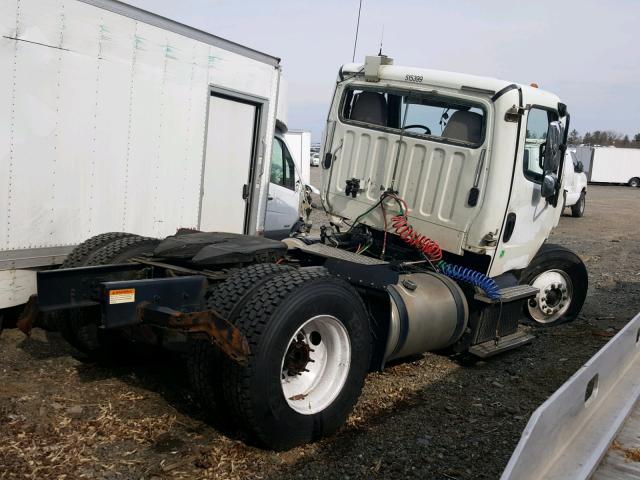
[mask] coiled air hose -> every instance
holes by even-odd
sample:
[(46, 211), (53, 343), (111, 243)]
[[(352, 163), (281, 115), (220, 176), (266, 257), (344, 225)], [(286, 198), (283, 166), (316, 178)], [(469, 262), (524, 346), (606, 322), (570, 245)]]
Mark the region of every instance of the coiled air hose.
[[(455, 280), (468, 283), (483, 290), (488, 297), (493, 300), (500, 300), (500, 288), (493, 279), (482, 273), (463, 266), (449, 264), (442, 260), (442, 250), (438, 243), (422, 234), (418, 233), (409, 223), (406, 213), (408, 209), (406, 201), (394, 194), (386, 194), (397, 202), (400, 207), (400, 214), (392, 217), (392, 227), (397, 235), (406, 243), (420, 251), (430, 262), (438, 262), (437, 266), (441, 273)], [(386, 214), (383, 203), (381, 202), (385, 224), (385, 235), (386, 233)]]
[(455, 280), (469, 283), (481, 289), (485, 292), (486, 296), (493, 300), (500, 300), (500, 289), (495, 280), (480, 272), (462, 266), (448, 264), (443, 261), (441, 261), (436, 265), (443, 274)]

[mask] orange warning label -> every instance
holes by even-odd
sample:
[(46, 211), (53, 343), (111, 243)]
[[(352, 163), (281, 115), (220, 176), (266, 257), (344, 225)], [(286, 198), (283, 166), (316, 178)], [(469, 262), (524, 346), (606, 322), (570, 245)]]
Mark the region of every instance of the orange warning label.
[(134, 287), (129, 289), (118, 289), (109, 291), (109, 304), (113, 304), (130, 303), (135, 301), (135, 291)]

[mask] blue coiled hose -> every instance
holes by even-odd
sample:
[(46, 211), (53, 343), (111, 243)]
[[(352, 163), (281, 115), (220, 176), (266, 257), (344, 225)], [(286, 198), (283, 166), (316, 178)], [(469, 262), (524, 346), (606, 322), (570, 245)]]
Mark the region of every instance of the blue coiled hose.
[(489, 298), (493, 300), (500, 300), (500, 289), (496, 282), (493, 279), (482, 273), (468, 268), (449, 264), (443, 261), (438, 263), (438, 267), (443, 274), (455, 280), (469, 283), (482, 289)]

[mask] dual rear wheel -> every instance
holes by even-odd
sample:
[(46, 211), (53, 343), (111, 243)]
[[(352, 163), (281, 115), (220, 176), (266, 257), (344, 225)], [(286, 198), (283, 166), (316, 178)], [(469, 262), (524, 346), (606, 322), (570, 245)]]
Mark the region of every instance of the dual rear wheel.
[[(255, 265), (243, 269), (219, 286), (216, 294), (219, 310), (230, 312), (228, 319), (245, 334), (251, 349), (247, 365), (240, 365), (224, 358), (217, 357), (211, 346), (209, 356), (202, 355), (204, 345), (194, 346), (189, 361), (190, 376), (203, 403), (222, 412), (231, 412), (233, 417), (255, 442), (279, 450), (318, 439), (335, 431), (342, 425), (360, 395), (369, 366), (371, 353), (371, 339), (367, 312), (359, 294), (346, 282), (331, 276), (321, 268), (285, 269)], [(256, 280), (239, 294), (228, 287), (241, 283), (242, 278)], [(228, 292), (221, 299), (220, 292)]]
[[(89, 358), (93, 360), (115, 360), (135, 358), (144, 351), (148, 351), (144, 345), (134, 345), (125, 335), (123, 331), (108, 331), (99, 328), (100, 320), (100, 309), (89, 309), (85, 308), (56, 312), (55, 323), (62, 337), (70, 344)], [(119, 232), (112, 232), (99, 235), (91, 238), (74, 248), (60, 268), (69, 268), (124, 263), (133, 258), (153, 251), (159, 242), (157, 239)]]

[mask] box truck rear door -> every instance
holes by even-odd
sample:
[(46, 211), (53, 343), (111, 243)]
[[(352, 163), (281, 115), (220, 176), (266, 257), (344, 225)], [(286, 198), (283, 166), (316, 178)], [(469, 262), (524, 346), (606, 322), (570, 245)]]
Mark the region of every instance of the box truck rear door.
[(256, 149), (256, 130), (258, 109), (256, 105), (213, 93), (210, 97), (207, 131), (207, 138), (202, 185), (202, 200), (199, 229), (205, 231), (220, 231), (234, 233), (244, 233), (247, 208), (247, 196), (251, 165)]

